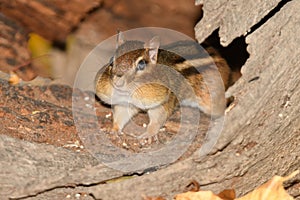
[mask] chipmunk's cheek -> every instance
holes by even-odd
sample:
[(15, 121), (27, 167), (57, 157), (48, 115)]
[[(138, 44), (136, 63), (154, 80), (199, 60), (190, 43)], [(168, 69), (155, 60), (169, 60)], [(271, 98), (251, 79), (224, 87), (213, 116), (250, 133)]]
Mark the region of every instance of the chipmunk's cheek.
[(155, 84), (144, 84), (133, 91), (131, 96), (133, 104), (141, 109), (149, 109), (157, 106), (162, 104), (168, 100), (168, 94), (169, 92), (167, 88), (162, 86), (163, 85)]
[(96, 89), (96, 93), (99, 98), (103, 101), (107, 103), (110, 103), (111, 101), (111, 97), (113, 92), (113, 88), (111, 84), (107, 84), (109, 83), (108, 78), (106, 80), (104, 79), (105, 80), (100, 79), (97, 84)]

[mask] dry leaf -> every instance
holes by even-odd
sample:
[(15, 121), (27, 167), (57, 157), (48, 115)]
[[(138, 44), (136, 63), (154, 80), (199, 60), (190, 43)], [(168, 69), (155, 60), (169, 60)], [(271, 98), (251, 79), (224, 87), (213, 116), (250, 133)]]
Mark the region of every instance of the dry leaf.
[(224, 190), (217, 195), (219, 197), (224, 200), (234, 200), (236, 196), (235, 191), (234, 189), (227, 189), (225, 190)]
[(165, 198), (161, 197), (143, 197), (143, 200), (167, 200)]
[(189, 191), (194, 192), (198, 192), (200, 189), (200, 185), (196, 180), (192, 180), (185, 188), (185, 192)]
[(51, 42), (45, 39), (39, 35), (35, 33), (29, 33), (30, 37), (28, 43), (28, 47), (30, 50), (32, 57), (31, 62), (30, 60), (33, 69), (35, 70), (37, 74), (45, 76), (50, 76), (52, 73), (51, 65), (50, 52), (52, 48), (52, 46)]
[(200, 191), (198, 192), (188, 192), (176, 195), (175, 198), (175, 200), (224, 200), (222, 199), (216, 195), (214, 194), (210, 191)]
[(300, 172), (296, 171), (290, 175), (286, 177), (275, 176), (269, 181), (253, 191), (245, 196), (241, 197), (242, 198), (235, 199), (235, 191), (231, 189), (225, 190), (220, 193), (217, 195), (214, 194), (210, 191), (188, 192), (176, 195), (174, 200), (235, 200), (289, 200), (294, 200), (294, 198), (289, 195), (285, 190), (283, 186), (283, 182), (288, 180), (292, 178)]
[(295, 171), (290, 175), (286, 177), (275, 176), (269, 181), (245, 196), (241, 197), (236, 200), (293, 200), (294, 198), (289, 195), (285, 190), (283, 186), (283, 182), (288, 180), (292, 178), (297, 174), (299, 173), (299, 171)]

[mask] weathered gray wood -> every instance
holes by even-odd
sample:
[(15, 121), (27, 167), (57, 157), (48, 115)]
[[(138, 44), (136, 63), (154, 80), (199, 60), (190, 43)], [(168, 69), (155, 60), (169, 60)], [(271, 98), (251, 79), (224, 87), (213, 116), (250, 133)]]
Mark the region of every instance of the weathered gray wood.
[(244, 34), (249, 31), (251, 27), (257, 23), (273, 9), (281, 0), (256, 1), (242, 0), (217, 0), (213, 1), (209, 0), (203, 0), (199, 1), (196, 1), (196, 4), (203, 4), (203, 17), (195, 27), (196, 35), (197, 40), (201, 43), (215, 30), (219, 28), (220, 41), (223, 46), (227, 46), (236, 38)]
[[(202, 190), (208, 189), (216, 192), (228, 188), (233, 188), (237, 190), (238, 195), (244, 194), (269, 179), (274, 175), (286, 175), (300, 168), (299, 158), (300, 154), (300, 120), (299, 116), (300, 106), (299, 102), (300, 98), (300, 64), (298, 46), (300, 42), (298, 35), (300, 31), (300, 15), (298, 11), (300, 1), (290, 1), (279, 12), (246, 38), (250, 55), (249, 59), (242, 69), (243, 76), (229, 92), (236, 97), (236, 105), (226, 116), (222, 134), (215, 147), (214, 154), (201, 158), (196, 154), (190, 159), (175, 164), (150, 174), (118, 182), (112, 182), (104, 184), (96, 184), (113, 177), (121, 176), (122, 174), (106, 168), (102, 171), (102, 167), (95, 164), (92, 158), (78, 158), (76, 153), (72, 153), (66, 150), (45, 145), (41, 145), (25, 142), (20, 142), (4, 136), (0, 136), (1, 156), (0, 166), (8, 171), (1, 171), (0, 180), (9, 181), (10, 177), (17, 185), (13, 185), (19, 189), (9, 196), (18, 197), (31, 194), (43, 193), (31, 199), (38, 199), (48, 192), (53, 197), (65, 188), (61, 188), (71, 183), (75, 186), (95, 184), (97, 185), (92, 186), (74, 188), (91, 194), (98, 199), (141, 199), (142, 195), (153, 196), (161, 195), (171, 199), (173, 195), (184, 190), (185, 186), (193, 179), (199, 181)], [(28, 169), (38, 158), (42, 159), (40, 165), (33, 169)], [(79, 159), (85, 159), (85, 164), (92, 166), (86, 169)], [(24, 177), (16, 177), (14, 173), (22, 173)], [(33, 175), (37, 176), (37, 180), (29, 180)], [(12, 189), (12, 185), (7, 182), (7, 189)], [(75, 169), (70, 172), (63, 171), (71, 168)], [(299, 199), (300, 193), (293, 193)], [(198, 28), (198, 33), (206, 30)], [(14, 166), (9, 172), (8, 166)], [(105, 176), (104, 172), (112, 174)], [(28, 182), (35, 183), (26, 186)], [(29, 150), (34, 149), (34, 154)], [(50, 173), (45, 174), (48, 169)], [(18, 156), (8, 156), (13, 154)], [(8, 191), (3, 189), (3, 193)]]
[[(70, 141), (74, 137), (76, 130), (73, 121), (71, 109), (72, 88), (66, 86), (52, 85), (46, 87), (28, 86), (11, 86), (7, 82), (0, 80), (0, 165), (0, 193), (1, 199), (16, 198), (34, 195), (53, 188), (65, 186), (87, 185), (99, 183), (124, 174), (103, 165), (97, 160), (89, 154), (81, 151), (77, 153), (73, 151), (49, 145), (28, 142), (6, 136), (7, 132), (11, 135), (20, 138), (25, 138), (31, 141), (43, 142), (43, 135), (50, 133), (48, 142), (51, 142), (51, 134), (53, 138), (59, 132), (64, 132), (58, 140), (64, 140), (65, 134)], [(88, 119), (89, 115), (84, 118)]]
[(18, 198), (37, 194), (56, 187), (74, 187), (79, 184), (84, 185), (96, 184), (122, 175), (122, 173), (102, 165), (94, 158), (88, 154), (78, 153), (62, 148), (58, 148), (51, 145), (39, 144), (22, 141), (4, 135), (0, 135), (0, 175), (1, 185), (0, 189), (1, 199), (14, 198)]
[[(236, 107), (227, 114), (222, 134), (216, 147), (215, 153), (201, 160), (196, 154), (193, 159), (186, 160), (150, 174), (120, 182), (98, 185), (86, 188), (88, 192), (98, 199), (141, 199), (143, 195), (148, 196), (162, 195), (171, 199), (174, 194), (183, 191), (185, 186), (193, 179), (199, 181), (202, 190), (211, 190), (215, 192), (228, 188), (236, 188), (238, 196), (244, 194), (269, 179), (275, 175), (286, 175), (300, 168), (299, 158), (300, 154), (300, 120), (299, 116), (300, 84), (299, 51), (296, 51), (299, 40), (297, 34), (300, 30), (299, 23), (300, 16), (297, 9), (300, 5), (300, 1), (291, 1), (282, 10), (247, 38), (249, 45), (248, 50), (251, 56), (242, 70), (243, 76), (229, 92), (236, 96)], [(59, 187), (51, 192), (52, 196), (60, 191)], [(299, 191), (293, 193), (299, 200)]]
[[(298, 36), (300, 16), (298, 9), (300, 5), (300, 1), (292, 1), (284, 6), (277, 14), (246, 39), (249, 46), (250, 58), (243, 68), (243, 76), (231, 90), (237, 99), (237, 104), (233, 110), (229, 112), (226, 118), (222, 135), (217, 146), (220, 151), (196, 163), (191, 160), (178, 163), (154, 173), (123, 182), (92, 187), (90, 191), (98, 198), (105, 199), (139, 199), (142, 194), (153, 196), (165, 194), (170, 198), (177, 192), (181, 192), (186, 184), (193, 179), (199, 181), (201, 189), (209, 189), (217, 192), (226, 188), (235, 188), (238, 195), (244, 194), (269, 179), (274, 175), (286, 175), (300, 168), (299, 158), (300, 154), (300, 121), (299, 114), (300, 106), (299, 102), (300, 98), (300, 67), (299, 52), (296, 48), (300, 41)], [(127, 193), (132, 188), (136, 188), (134, 193)], [(255, 81), (249, 81), (258, 75), (259, 79)], [(111, 196), (114, 190), (118, 193)], [(232, 140), (231, 144), (225, 146)]]

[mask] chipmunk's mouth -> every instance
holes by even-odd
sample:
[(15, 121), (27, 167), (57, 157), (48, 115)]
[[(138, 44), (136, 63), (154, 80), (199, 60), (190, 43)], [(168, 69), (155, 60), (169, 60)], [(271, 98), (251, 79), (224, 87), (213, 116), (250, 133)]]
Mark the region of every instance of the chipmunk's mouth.
[(137, 88), (136, 84), (123, 84), (120, 86), (119, 86), (115, 84), (113, 84), (113, 96), (115, 92), (115, 95), (120, 96), (125, 96), (129, 97), (132, 96), (132, 92), (133, 94), (135, 90), (137, 90), (138, 86)]
[(129, 96), (130, 94), (130, 92), (128, 90), (119, 88), (118, 87), (114, 87), (113, 93), (114, 93), (118, 95), (122, 95)]
[(130, 104), (131, 102), (131, 93), (127, 90), (124, 88), (120, 89), (122, 88), (113, 87), (113, 90), (111, 94), (110, 101), (111, 101), (110, 103), (114, 105), (115, 104)]
[(129, 92), (128, 91), (118, 90), (114, 90), (112, 94), (112, 100), (115, 102), (122, 102), (126, 101), (126, 102), (130, 101), (131, 97), (129, 96), (131, 96)]
[(115, 85), (113, 85), (113, 95), (115, 95), (120, 96), (118, 95), (123, 96), (129, 96), (130, 94), (130, 93), (127, 87), (119, 87)]

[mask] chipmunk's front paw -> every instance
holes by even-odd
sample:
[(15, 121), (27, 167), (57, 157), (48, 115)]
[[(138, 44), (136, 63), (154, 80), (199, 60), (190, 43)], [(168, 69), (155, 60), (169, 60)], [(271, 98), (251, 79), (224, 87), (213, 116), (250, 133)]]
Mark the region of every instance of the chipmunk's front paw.
[(120, 134), (121, 132), (120, 127), (119, 129), (118, 125), (114, 124), (111, 128), (108, 129), (108, 132), (111, 134)]

